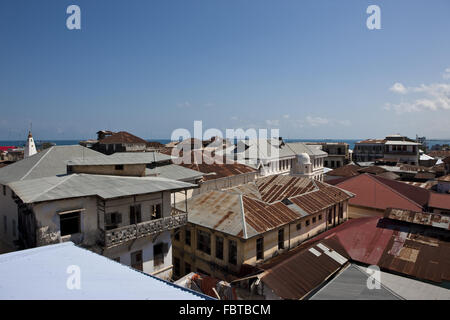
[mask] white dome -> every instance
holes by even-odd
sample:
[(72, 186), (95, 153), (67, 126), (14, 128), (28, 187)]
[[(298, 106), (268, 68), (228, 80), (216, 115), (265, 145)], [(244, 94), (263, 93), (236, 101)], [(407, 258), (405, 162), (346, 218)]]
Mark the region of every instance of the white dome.
[(305, 164), (303, 165), (311, 164), (311, 161), (309, 155), (306, 153), (302, 153), (298, 155), (297, 154), (297, 159), (300, 164)]

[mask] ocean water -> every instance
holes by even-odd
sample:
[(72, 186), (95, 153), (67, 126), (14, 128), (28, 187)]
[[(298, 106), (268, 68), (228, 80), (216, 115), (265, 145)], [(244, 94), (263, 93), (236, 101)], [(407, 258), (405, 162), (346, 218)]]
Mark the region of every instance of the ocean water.
[[(362, 139), (285, 139), (286, 142), (344, 142), (349, 144), (349, 148), (353, 149), (356, 142)], [(79, 142), (79, 140), (35, 140), (36, 145), (39, 147), (42, 143), (49, 142), (53, 143), (57, 145), (77, 145)], [(26, 140), (0, 140), (0, 146), (12, 146), (21, 147), (25, 146)], [(439, 144), (439, 145), (446, 144), (450, 144), (450, 140), (443, 140), (431, 139), (426, 141), (429, 149), (434, 145)], [(146, 141), (154, 141), (159, 142), (163, 144), (167, 144), (172, 140), (168, 139), (149, 139)]]

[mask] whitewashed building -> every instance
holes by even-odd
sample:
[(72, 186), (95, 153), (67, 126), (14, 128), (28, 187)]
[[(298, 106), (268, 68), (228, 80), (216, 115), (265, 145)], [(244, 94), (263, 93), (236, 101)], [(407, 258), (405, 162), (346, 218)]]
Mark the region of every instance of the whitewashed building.
[[(194, 184), (156, 176), (145, 176), (147, 158), (155, 159), (156, 155), (140, 154), (130, 159), (128, 154), (107, 156), (80, 146), (67, 146), (51, 148), (4, 168), (0, 169), (0, 181), (3, 191), (0, 197), (0, 212), (2, 225), (1, 242), (5, 252), (70, 241), (149, 274), (166, 279), (170, 278), (172, 273), (171, 230), (186, 224), (187, 214), (180, 205), (173, 209), (171, 196), (177, 193), (184, 193), (186, 198), (188, 189), (198, 187)], [(125, 171), (135, 176), (116, 175), (115, 171)], [(73, 173), (67, 174), (68, 167)]]
[(322, 151), (320, 145), (308, 145), (302, 142), (286, 143), (281, 139), (276, 139), (243, 140), (238, 142), (234, 150), (231, 151), (227, 154), (240, 162), (258, 168), (260, 176), (266, 176), (278, 174), (289, 174), (295, 176), (305, 177), (323, 181), (324, 169), (324, 160), (327, 156), (326, 152)]

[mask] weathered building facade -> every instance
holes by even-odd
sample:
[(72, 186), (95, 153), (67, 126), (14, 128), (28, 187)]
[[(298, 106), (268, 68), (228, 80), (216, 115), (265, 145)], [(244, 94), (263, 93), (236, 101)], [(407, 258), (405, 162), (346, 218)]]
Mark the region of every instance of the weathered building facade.
[(311, 179), (278, 175), (259, 179), (255, 182), (223, 191), (211, 191), (194, 197), (188, 200), (188, 222), (186, 226), (174, 231), (173, 242), (174, 275), (179, 277), (193, 271), (229, 281), (235, 278), (246, 265), (256, 265), (268, 260), (282, 252), (292, 249), (304, 241), (323, 231), (338, 225), (347, 219), (347, 202), (353, 195), (345, 191)]

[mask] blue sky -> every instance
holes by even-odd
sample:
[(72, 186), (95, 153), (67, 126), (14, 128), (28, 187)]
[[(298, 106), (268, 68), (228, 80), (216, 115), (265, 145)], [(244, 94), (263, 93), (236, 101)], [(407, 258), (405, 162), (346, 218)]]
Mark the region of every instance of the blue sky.
[[(379, 1), (347, 0), (343, 1), (257, 0), (149, 0), (143, 1), (85, 0), (42, 0), (38, 1), (2, 0), (0, 4), (0, 140), (24, 139), (31, 121), (35, 139), (71, 139), (92, 138), (99, 129), (126, 130), (145, 138), (169, 138), (175, 128), (193, 129), (193, 120), (203, 120), (203, 128), (280, 128), (280, 134), (287, 138), (374, 138), (397, 132), (414, 137), (416, 133), (432, 138), (450, 138), (450, 2), (446, 0), (420, 1)], [(67, 30), (66, 25), (66, 7), (75, 3), (81, 7), (81, 30)], [(381, 30), (368, 30), (366, 26), (366, 9), (371, 3), (381, 7)]]

